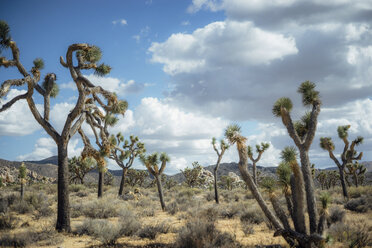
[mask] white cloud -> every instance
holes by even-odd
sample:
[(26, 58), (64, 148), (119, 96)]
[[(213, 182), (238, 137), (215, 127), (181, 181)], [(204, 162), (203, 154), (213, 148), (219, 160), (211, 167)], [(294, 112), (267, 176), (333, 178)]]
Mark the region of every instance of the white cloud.
[(70, 82), (62, 84), (60, 86), (61, 89), (67, 89), (76, 90), (77, 88), (75, 83), (71, 81)]
[(185, 21), (181, 22), (181, 24), (182, 26), (186, 26), (190, 25), (190, 22), (188, 21)]
[[(9, 109), (0, 113), (0, 136), (6, 136), (4, 135), (14, 136), (18, 136), (27, 135), (32, 133), (42, 128), (41, 127), (34, 118), (28, 106), (26, 100), (19, 100)], [(26, 93), (26, 91), (24, 90), (11, 89), (5, 99), (0, 101), (1, 105), (6, 103), (18, 95)], [(37, 107), (40, 111), (42, 109), (42, 105), (37, 105)]]
[(122, 81), (117, 78), (109, 77), (100, 77), (93, 74), (88, 75), (84, 76), (94, 84), (98, 86), (102, 86), (105, 89), (112, 92), (116, 92), (119, 96), (123, 96), (128, 94), (137, 93), (138, 93), (144, 89), (145, 85), (146, 84), (135, 82), (134, 80), (130, 80), (126, 82), (120, 82)]
[(237, 65), (244, 66), (267, 64), (276, 59), (282, 59), (286, 56), (296, 54), (298, 51), (294, 38), (271, 32), (265, 31), (254, 26), (253, 22), (247, 22), (226, 21), (224, 22), (215, 22), (196, 30), (191, 34), (187, 34), (179, 33), (171, 35), (165, 42), (161, 43), (153, 42), (149, 50), (152, 54), (152, 62), (155, 62), (164, 64), (163, 70), (167, 73), (173, 75), (180, 73), (188, 73), (196, 71), (217, 69), (226, 65), (231, 66)]
[(144, 38), (148, 37), (150, 32), (150, 28), (151, 27), (147, 26), (143, 28), (142, 28), (139, 33), (140, 34), (134, 35), (131, 37), (136, 40), (137, 44), (138, 43)]
[(112, 21), (112, 22), (114, 25), (119, 24), (123, 26), (128, 24), (126, 20), (124, 19), (120, 19), (116, 20)]
[[(23, 155), (17, 156), (17, 160), (23, 161), (28, 160), (39, 160), (47, 158), (53, 156), (57, 155), (57, 146), (53, 139), (48, 137), (48, 138), (43, 137), (45, 138), (39, 138), (36, 142), (34, 149), (31, 153)], [(83, 149), (83, 147), (77, 147), (79, 140), (77, 139), (73, 139), (69, 141), (68, 150), (68, 154), (69, 158), (80, 155)]]

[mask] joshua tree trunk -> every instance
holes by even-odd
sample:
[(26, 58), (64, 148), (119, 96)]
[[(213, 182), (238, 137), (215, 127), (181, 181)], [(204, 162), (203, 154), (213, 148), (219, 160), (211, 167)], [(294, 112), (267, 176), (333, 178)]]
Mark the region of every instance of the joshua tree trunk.
[(71, 232), (70, 221), (69, 195), (69, 191), (68, 187), (69, 183), (68, 159), (67, 146), (68, 142), (64, 142), (61, 140), (57, 143), (58, 149), (58, 189), (57, 216), (56, 229), (59, 231)]
[(165, 208), (165, 206), (162, 187), (161, 179), (159, 175), (155, 175), (155, 177), (158, 189), (159, 197), (161, 205), (163, 211), (165, 211), (166, 206)]
[(284, 211), (281, 207), (278, 199), (274, 193), (273, 192), (270, 196), (270, 200), (272, 204), (274, 210), (276, 214), (280, 220), (283, 225), (285, 229), (290, 229), (290, 225), (289, 224), (288, 219)]
[(103, 183), (104, 177), (104, 173), (100, 168), (99, 173), (98, 189), (98, 196), (99, 198), (102, 197), (103, 193)]
[[(301, 172), (297, 164), (297, 169), (294, 169), (294, 175), (291, 176), (292, 199), (293, 203), (293, 214), (294, 218), (293, 219), (295, 230), (300, 233), (306, 233), (306, 229), (304, 213), (305, 209), (304, 204), (305, 202), (304, 197), (305, 193), (303, 189), (303, 182)], [(299, 175), (297, 174), (300, 173)]]
[(358, 187), (358, 174), (357, 176), (356, 171), (354, 171), (353, 175), (355, 186)]
[(257, 186), (257, 173), (256, 168), (257, 170), (256, 165), (256, 164), (257, 163), (253, 162), (253, 169), (252, 167), (253, 177), (254, 182)]
[(120, 196), (122, 196), (124, 188), (126, 174), (127, 174), (128, 169), (125, 167), (124, 169), (123, 167), (121, 182), (120, 181), (120, 186), (118, 194)]
[(318, 226), (318, 231), (317, 229), (318, 234), (322, 235), (324, 231), (325, 227), (326, 214), (324, 213), (323, 212), (320, 216)]
[(80, 180), (81, 184), (84, 185), (84, 177), (81, 177)]
[(215, 200), (218, 205), (219, 203), (219, 197), (217, 183), (217, 165), (214, 170), (214, 184), (215, 196)]
[(311, 171), (309, 158), (308, 156), (308, 152), (303, 148), (298, 149), (300, 150), (301, 167), (305, 184), (306, 195), (308, 212), (309, 217), (310, 229), (310, 234), (316, 233), (317, 231), (317, 223), (318, 215), (317, 211), (315, 193), (315, 189)]
[[(20, 191), (21, 201), (23, 201), (24, 195), (24, 183), (25, 182), (21, 181), (21, 190)], [(22, 178), (21, 180), (23, 180)]]
[(289, 193), (285, 193), (285, 197), (287, 205), (287, 208), (290, 215), (292, 219), (293, 220), (294, 220), (293, 209), (293, 203), (291, 198), (291, 194)]
[(348, 198), (347, 199), (349, 198), (346, 184), (345, 179), (344, 167), (339, 167), (339, 171), (341, 184), (344, 198)]

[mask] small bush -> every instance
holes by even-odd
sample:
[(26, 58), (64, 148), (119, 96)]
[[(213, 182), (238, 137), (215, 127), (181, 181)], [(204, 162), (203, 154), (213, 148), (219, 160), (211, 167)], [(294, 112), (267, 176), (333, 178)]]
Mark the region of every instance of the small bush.
[(118, 207), (119, 203), (117, 201), (109, 200), (105, 198), (100, 198), (102, 199), (97, 199), (89, 202), (83, 206), (82, 210), (84, 215), (91, 218), (105, 218), (116, 217), (119, 215), (118, 212)]
[(84, 185), (80, 184), (72, 184), (70, 185), (69, 186), (69, 191), (72, 192), (77, 192), (84, 191), (85, 187)]
[(360, 213), (364, 213), (368, 211), (370, 209), (372, 209), (372, 196), (366, 197), (368, 196), (365, 196), (350, 200), (343, 206), (348, 210)]
[(177, 202), (173, 201), (174, 202), (169, 203), (166, 208), (167, 212), (172, 215), (175, 215), (179, 210), (179, 208)]
[(47, 195), (42, 192), (37, 194), (32, 194), (26, 195), (25, 200), (25, 202), (29, 203), (34, 209), (38, 210), (45, 206), (45, 205), (49, 206), (50, 205), (48, 199)]
[(328, 223), (330, 225), (339, 222), (343, 222), (345, 218), (346, 213), (345, 210), (344, 210), (339, 207), (332, 207), (330, 210), (329, 214)]
[(154, 240), (159, 233), (163, 233), (165, 234), (169, 232), (170, 226), (163, 222), (164, 223), (156, 224), (155, 226), (149, 225), (143, 227), (139, 230), (138, 235), (139, 237), (143, 238), (147, 238), (153, 240)]
[(265, 221), (264, 217), (261, 211), (254, 209), (248, 209), (244, 210), (240, 217), (241, 222), (246, 223), (259, 224)]
[(12, 210), (17, 212), (21, 214), (23, 214), (30, 213), (34, 211), (34, 208), (29, 202), (25, 201), (20, 201), (20, 202), (13, 204), (11, 207)]
[(27, 232), (21, 232), (23, 233), (12, 234), (4, 233), (0, 238), (0, 242), (1, 246), (6, 247), (27, 247), (25, 246), (31, 244), (32, 238), (31, 234)]
[(230, 205), (226, 208), (222, 209), (220, 213), (221, 217), (230, 219), (236, 217), (234, 216), (238, 216), (243, 210), (243, 206), (240, 204), (232, 204), (234, 205)]
[(252, 223), (242, 223), (242, 229), (243, 233), (247, 236), (253, 234), (254, 234), (254, 229), (251, 224)]
[(120, 221), (121, 231), (122, 235), (127, 236), (131, 236), (133, 235), (140, 229), (141, 225), (136, 216), (130, 211), (126, 209), (123, 209), (120, 213), (121, 219), (120, 217)]
[(48, 217), (52, 215), (53, 215), (54, 212), (52, 208), (47, 205), (49, 204), (45, 204), (37, 211), (38, 212), (34, 215), (36, 219), (38, 219), (44, 217)]
[(224, 247), (239, 247), (237, 242), (235, 240), (230, 234), (226, 233), (222, 233), (216, 229), (214, 222), (207, 221), (203, 219), (196, 219), (188, 222), (185, 227), (180, 230), (178, 237), (175, 244), (175, 247), (180, 248), (187, 248), (191, 247), (196, 248), (201, 248)]
[(122, 235), (122, 231), (119, 225), (115, 225), (111, 223), (107, 220), (96, 219), (86, 219), (83, 223), (82, 225), (78, 226), (75, 232), (76, 233), (80, 235), (86, 234), (92, 236), (93, 236), (104, 244), (107, 245), (112, 245), (116, 243), (117, 239), (121, 237)]
[(208, 201), (214, 201), (215, 199), (215, 197), (214, 192), (207, 192), (206, 196), (205, 194), (205, 199)]
[(362, 247), (371, 246), (372, 242), (369, 230), (368, 229), (364, 223), (344, 223), (338, 222), (330, 227), (329, 232), (328, 232), (331, 237), (337, 241), (348, 245), (348, 247), (353, 248), (358, 248)]
[(7, 213), (8, 214), (0, 214), (0, 230), (10, 229), (14, 229), (16, 226), (19, 220), (18, 218), (11, 214)]
[(144, 208), (142, 212), (143, 216), (151, 217), (155, 216), (155, 210), (152, 208)]
[(76, 196), (80, 197), (84, 197), (88, 196), (88, 193), (83, 191), (80, 191), (76, 193)]

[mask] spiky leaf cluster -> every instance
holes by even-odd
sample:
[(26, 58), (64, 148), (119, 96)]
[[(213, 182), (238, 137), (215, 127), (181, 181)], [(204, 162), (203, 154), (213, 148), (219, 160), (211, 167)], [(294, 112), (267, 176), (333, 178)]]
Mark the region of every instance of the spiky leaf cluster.
[(0, 20), (0, 52), (4, 49), (9, 48), (11, 40), (10, 31), (9, 25), (4, 21)]
[(331, 138), (329, 137), (321, 137), (320, 140), (320, 147), (325, 150), (329, 151), (333, 151), (335, 148), (334, 144)]
[(348, 136), (348, 131), (350, 127), (350, 125), (346, 125), (342, 126), (338, 126), (337, 130), (339, 138), (342, 139), (347, 138)]
[(105, 122), (108, 126), (112, 126), (111, 127), (116, 125), (119, 120), (114, 114), (109, 113), (107, 114), (106, 114), (105, 118)]
[(364, 138), (362, 136), (358, 136), (354, 141), (357, 146), (361, 144), (363, 144)]
[(276, 180), (272, 177), (264, 177), (261, 181), (260, 185), (268, 192), (271, 193), (275, 191), (276, 185)]
[(279, 183), (283, 185), (283, 186), (287, 186), (290, 185), (290, 179), (292, 171), (290, 165), (287, 163), (281, 162), (277, 168), (276, 173), (277, 174)]
[(270, 146), (270, 145), (269, 143), (261, 142), (261, 143), (260, 145), (256, 145), (256, 151), (257, 153), (266, 151)]
[(21, 179), (25, 179), (26, 177), (26, 167), (24, 163), (23, 162), (19, 168), (19, 173), (18, 177)]
[(308, 81), (302, 82), (298, 89), (298, 92), (302, 94), (302, 101), (305, 106), (312, 105), (316, 102), (319, 102), (319, 91), (316, 91), (315, 88), (316, 87), (315, 83)]
[(253, 156), (253, 154), (252, 147), (250, 146), (248, 146), (247, 149), (248, 156)]
[(101, 64), (95, 68), (95, 70), (94, 74), (101, 77), (106, 75), (109, 74), (112, 68), (110, 66), (103, 63)]
[(286, 146), (281, 152), (280, 158), (281, 158), (283, 162), (290, 164), (298, 160), (297, 159), (298, 154), (296, 148), (292, 146)]
[(117, 103), (113, 104), (111, 111), (112, 113), (117, 114), (124, 114), (128, 107), (128, 105), (127, 101), (123, 100), (118, 101)]
[(42, 58), (37, 58), (33, 61), (34, 67), (35, 68), (39, 70), (42, 70), (44, 67), (44, 62)]
[(300, 120), (295, 122), (294, 123), (294, 127), (299, 137), (304, 138), (308, 131), (310, 125), (311, 119), (311, 112), (306, 112), (304, 116), (302, 116)]
[(289, 113), (292, 110), (293, 106), (292, 102), (289, 98), (285, 97), (281, 97), (283, 98), (279, 98), (275, 103), (272, 110), (272, 113), (277, 117), (281, 116), (281, 110), (282, 108), (288, 111)]
[(225, 136), (227, 140), (228, 140), (230, 144), (233, 144), (239, 141), (243, 141), (241, 140), (245, 138), (241, 136), (241, 127), (239, 125), (235, 124), (230, 124), (225, 130)]
[(170, 157), (164, 152), (163, 152), (160, 154), (160, 158), (159, 156), (160, 161), (164, 163), (165, 162), (169, 162), (170, 161)]
[[(42, 87), (47, 91), (51, 90), (50, 91), (50, 97), (55, 98), (59, 93), (59, 88), (57, 83), (53, 79), (52, 81), (48, 80), (49, 74), (44, 78), (44, 81), (42, 83)], [(53, 83), (50, 83), (51, 82)]]
[(330, 194), (327, 192), (323, 192), (320, 196), (320, 200), (322, 205), (322, 209), (325, 210), (327, 209), (332, 200)]
[(82, 58), (84, 62), (96, 63), (97, 62), (101, 59), (102, 55), (101, 49), (100, 48), (96, 46), (92, 46), (92, 47), (86, 50), (82, 50), (78, 51), (77, 55), (82, 57), (80, 58)]

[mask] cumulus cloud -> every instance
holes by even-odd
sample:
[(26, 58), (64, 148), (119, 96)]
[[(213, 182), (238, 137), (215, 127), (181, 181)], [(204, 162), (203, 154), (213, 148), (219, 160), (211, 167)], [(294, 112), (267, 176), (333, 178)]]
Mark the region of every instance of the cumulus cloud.
[[(18, 156), (17, 159), (21, 161), (38, 160), (44, 159), (49, 157), (54, 156), (57, 154), (57, 146), (53, 139), (48, 137), (48, 138), (44, 137), (43, 138), (39, 138), (36, 142), (34, 149), (31, 153), (23, 155)], [(68, 153), (69, 157), (78, 156), (80, 155), (83, 149), (83, 147), (78, 147), (79, 141), (78, 139), (73, 139), (69, 142), (68, 149)]]
[[(19, 100), (9, 109), (3, 112), (0, 112), (0, 136), (20, 136), (30, 134), (42, 128), (36, 121), (31, 113), (26, 100)], [(24, 90), (11, 89), (5, 99), (0, 101), (0, 106), (6, 103), (18, 95), (26, 93), (26, 91)], [(42, 105), (37, 105), (37, 107), (40, 111), (42, 109)]]
[(226, 65), (231, 66), (237, 65), (244, 66), (267, 64), (276, 59), (281, 59), (286, 56), (298, 53), (294, 39), (283, 35), (262, 30), (254, 26), (253, 22), (244, 22), (226, 21), (224, 22), (215, 22), (196, 30), (191, 34), (187, 34), (179, 33), (171, 35), (165, 42), (161, 43), (153, 42), (149, 50), (152, 54), (152, 62), (155, 62), (164, 64), (163, 70), (167, 73), (173, 75), (180, 73), (188, 73), (197, 71), (212, 70), (219, 68)]

